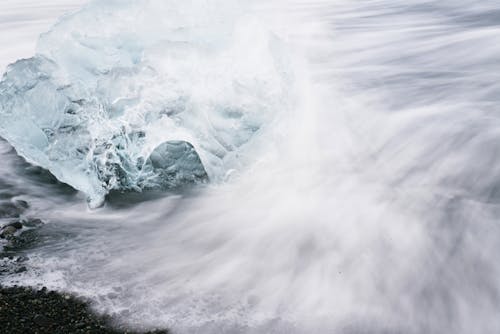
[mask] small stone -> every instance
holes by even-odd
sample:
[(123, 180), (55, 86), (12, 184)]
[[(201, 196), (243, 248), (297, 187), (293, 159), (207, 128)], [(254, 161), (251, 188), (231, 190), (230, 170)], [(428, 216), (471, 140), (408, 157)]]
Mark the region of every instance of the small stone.
[(22, 223), (18, 221), (14, 222), (13, 222), (6, 225), (6, 227), (9, 226), (11, 226), (17, 229), (22, 229), (23, 227)]
[(42, 327), (46, 327), (50, 326), (50, 320), (46, 317), (42, 315), (36, 315), (33, 320), (36, 324)]
[(13, 235), (17, 230), (14, 226), (7, 226), (3, 228), (0, 233), (0, 237), (4, 239), (9, 237)]

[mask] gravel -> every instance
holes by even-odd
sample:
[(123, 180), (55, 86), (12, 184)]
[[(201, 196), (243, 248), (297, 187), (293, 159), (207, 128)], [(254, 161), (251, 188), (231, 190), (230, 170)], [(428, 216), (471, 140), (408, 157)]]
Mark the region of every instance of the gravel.
[(114, 326), (111, 318), (93, 313), (86, 302), (72, 296), (45, 289), (36, 290), (25, 287), (0, 287), (0, 332), (12, 334), (30, 333), (35, 334), (77, 334), (81, 333), (98, 334), (137, 334), (141, 333), (156, 334), (168, 334), (168, 330), (159, 330), (147, 332), (137, 332)]

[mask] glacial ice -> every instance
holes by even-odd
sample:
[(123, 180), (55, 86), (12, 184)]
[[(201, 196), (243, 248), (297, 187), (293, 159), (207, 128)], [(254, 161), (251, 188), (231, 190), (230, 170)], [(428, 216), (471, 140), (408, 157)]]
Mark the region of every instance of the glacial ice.
[(245, 14), (245, 3), (237, 1), (104, 0), (92, 2), (76, 13), (62, 18), (51, 30), (40, 37), (34, 58), (21, 60), (9, 66), (0, 84), (0, 136), (8, 140), (25, 159), (50, 171), (60, 180), (87, 194), (91, 205), (99, 205), (111, 189), (141, 191), (148, 188), (167, 188), (190, 182), (221, 181), (229, 170), (238, 167), (238, 161), (255, 137), (271, 125), (277, 114), (289, 107), (287, 96), (292, 78), (284, 47), (278, 38), (264, 28), (258, 20)]

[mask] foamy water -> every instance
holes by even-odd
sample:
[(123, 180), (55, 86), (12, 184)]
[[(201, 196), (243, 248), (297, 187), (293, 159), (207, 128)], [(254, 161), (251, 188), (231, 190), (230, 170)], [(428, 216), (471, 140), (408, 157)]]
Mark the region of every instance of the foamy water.
[[(40, 284), (90, 297), (97, 311), (117, 313), (123, 322), (135, 327), (166, 326), (179, 333), (493, 333), (500, 330), (499, 312), (500, 269), (495, 256), (500, 248), (497, 187), (499, 176), (496, 143), (500, 136), (500, 123), (497, 116), (499, 35), (500, 6), (493, 1), (355, 1), (341, 0), (310, 3), (282, 1), (255, 5), (251, 13), (286, 44), (295, 74), (292, 98), (294, 107), (279, 116), (245, 157), (243, 165), (227, 181), (168, 195), (112, 195), (104, 209), (88, 210), (84, 195), (33, 177), (6, 144), (1, 143), (3, 180), (17, 197), (32, 203), (27, 214), (46, 219), (39, 243), (29, 250), (28, 272), (1, 278), (4, 284)], [(0, 41), (9, 47), (0, 54), (1, 67), (20, 57), (29, 57), (37, 34), (49, 28), (49, 23), (66, 10), (74, 10), (79, 2), (57, 1), (52, 7), (16, 2), (0, 3)]]

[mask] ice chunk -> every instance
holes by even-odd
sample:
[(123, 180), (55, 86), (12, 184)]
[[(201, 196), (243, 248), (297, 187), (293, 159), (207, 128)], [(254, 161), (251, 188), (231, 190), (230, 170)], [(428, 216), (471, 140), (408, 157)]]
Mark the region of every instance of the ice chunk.
[(289, 104), (288, 93), (292, 76), (284, 48), (276, 37), (262, 26), (258, 20), (242, 14), (243, 2), (237, 1), (104, 0), (91, 3), (79, 12), (64, 18), (49, 32), (40, 37), (37, 55), (30, 59), (19, 61), (9, 67), (0, 84), (0, 135), (9, 141), (23, 157), (32, 163), (48, 169), (59, 179), (86, 193), (93, 204), (99, 204), (110, 190), (138, 190), (170, 186), (189, 181), (220, 181), (227, 171), (238, 165), (236, 161), (257, 136), (269, 126), (277, 113), (285, 111)]

